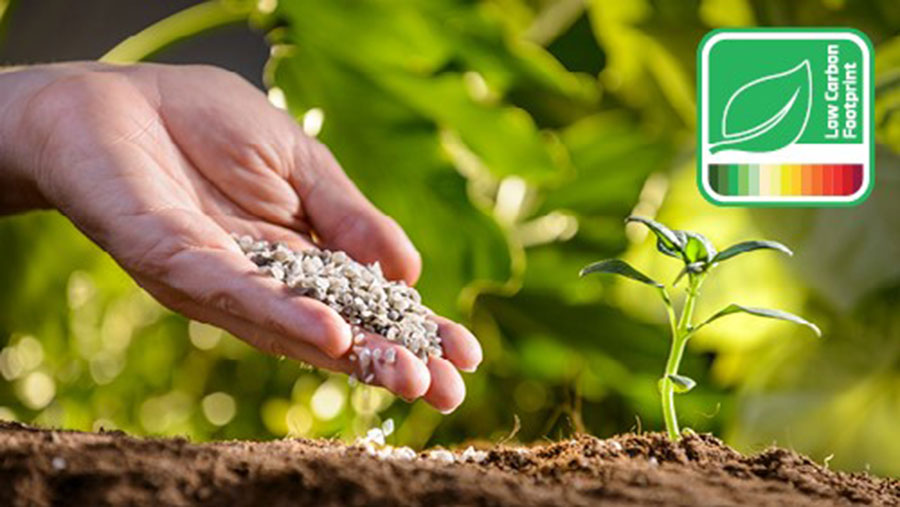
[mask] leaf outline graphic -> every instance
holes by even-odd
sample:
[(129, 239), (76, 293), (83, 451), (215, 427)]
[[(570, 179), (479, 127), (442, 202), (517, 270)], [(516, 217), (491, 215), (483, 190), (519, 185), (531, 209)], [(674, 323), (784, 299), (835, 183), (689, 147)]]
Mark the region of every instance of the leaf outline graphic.
[[(812, 104), (812, 81), (810, 61), (805, 58), (801, 63), (785, 71), (769, 75), (753, 80), (737, 89), (730, 97), (723, 112), (721, 124), (721, 133), (724, 140), (710, 144), (710, 151), (714, 153), (722, 150), (729, 149), (743, 151), (773, 151), (790, 145), (796, 142), (804, 133), (810, 117)], [(806, 77), (807, 97), (806, 111), (803, 122), (793, 139), (779, 146), (766, 150), (742, 150), (738, 147), (731, 147), (731, 145), (739, 145), (763, 135), (775, 128), (791, 111), (795, 105), (803, 85), (798, 86), (790, 98), (781, 109), (770, 118), (756, 126), (739, 132), (728, 132), (727, 123), (730, 109), (733, 103), (743, 92), (767, 81), (784, 78), (801, 70), (805, 70)]]

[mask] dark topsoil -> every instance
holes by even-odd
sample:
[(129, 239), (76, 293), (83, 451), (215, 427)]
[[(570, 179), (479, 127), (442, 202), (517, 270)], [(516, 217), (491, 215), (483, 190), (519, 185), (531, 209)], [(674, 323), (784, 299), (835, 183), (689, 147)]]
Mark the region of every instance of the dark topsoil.
[(711, 505), (839, 505), (855, 504), (900, 505), (900, 481), (830, 471), (791, 451), (775, 448), (747, 458), (708, 435), (692, 435), (673, 445), (662, 434), (626, 435), (603, 441), (589, 436), (524, 448), (494, 446), (483, 463), (445, 464), (429, 459), (379, 461), (357, 448), (325, 440), (284, 440), (264, 443), (240, 441), (196, 445), (182, 439), (136, 439), (118, 432), (92, 433), (41, 430), (13, 423), (0, 423), (0, 505), (202, 504), (207, 505)]

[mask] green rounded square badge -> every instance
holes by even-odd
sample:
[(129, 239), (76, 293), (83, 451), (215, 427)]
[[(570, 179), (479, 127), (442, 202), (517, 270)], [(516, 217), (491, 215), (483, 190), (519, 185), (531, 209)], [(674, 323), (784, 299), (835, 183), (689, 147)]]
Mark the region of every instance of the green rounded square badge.
[(873, 98), (873, 52), (868, 37), (853, 29), (772, 29), (714, 30), (704, 38), (698, 49), (698, 185), (704, 196), (716, 205), (749, 206), (844, 206), (860, 204), (868, 197), (874, 183)]

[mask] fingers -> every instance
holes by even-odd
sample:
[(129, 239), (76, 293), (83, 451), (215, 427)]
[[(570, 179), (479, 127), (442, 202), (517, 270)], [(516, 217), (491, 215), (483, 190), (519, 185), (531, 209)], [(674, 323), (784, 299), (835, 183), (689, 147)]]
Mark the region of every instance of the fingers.
[[(343, 356), (338, 358), (329, 357), (313, 347), (302, 343), (286, 340), (281, 336), (259, 328), (248, 322), (230, 318), (226, 320), (229, 330), (257, 348), (273, 355), (280, 355), (303, 361), (318, 367), (353, 375), (366, 383), (383, 387), (408, 401), (420, 398), (428, 391), (432, 381), (431, 373), (428, 366), (405, 348), (374, 334), (362, 332), (365, 339), (354, 345), (353, 349)], [(361, 353), (363, 349), (367, 350), (366, 354)], [(442, 398), (438, 398), (441, 402), (446, 404)]]
[(438, 333), (440, 337), (445, 357), (458, 368), (467, 372), (474, 372), (482, 360), (482, 349), (474, 335), (463, 326), (443, 317), (434, 315), (429, 318), (438, 324)]
[[(427, 365), (404, 347), (373, 333), (357, 332), (358, 338), (353, 339), (351, 327), (333, 310), (313, 299), (294, 295), (280, 282), (263, 273), (240, 253), (211, 247), (182, 250), (169, 258), (165, 277), (154, 277), (150, 283), (142, 283), (166, 304), (194, 318), (221, 326), (265, 352), (286, 356), (332, 370), (355, 374), (362, 381), (384, 387), (409, 401), (423, 396), (425, 401), (444, 413), (454, 410), (465, 398), (465, 385), (456, 367), (472, 370), (481, 362), (481, 349), (474, 337), (463, 327), (441, 317), (432, 317), (438, 326), (447, 359), (430, 357)], [(183, 295), (184, 301), (171, 304), (172, 297), (160, 297), (158, 293)]]
[(312, 344), (331, 357), (343, 356), (349, 349), (351, 342), (351, 327), (333, 310), (319, 301), (294, 295), (279, 281), (259, 272), (257, 267), (240, 253), (212, 248), (199, 248), (180, 251), (171, 257), (167, 263), (165, 282), (170, 288), (185, 295), (198, 304), (247, 320), (261, 328), (282, 336), (285, 340)]
[(335, 358), (327, 355), (313, 345), (290, 339), (263, 328), (254, 323), (231, 314), (212, 308), (200, 305), (191, 300), (177, 300), (172, 298), (165, 288), (150, 280), (139, 279), (140, 284), (150, 291), (163, 303), (178, 310), (192, 319), (215, 325), (224, 329), (265, 353), (280, 357), (287, 357), (333, 371), (350, 373), (353, 366), (346, 356)]
[(220, 321), (220, 325), (236, 336), (242, 339), (254, 347), (268, 354), (278, 357), (286, 357), (332, 371), (347, 373), (352, 371), (353, 366), (346, 356), (335, 358), (325, 354), (316, 347), (305, 343), (287, 339), (285, 337), (260, 328), (251, 322), (229, 315), (223, 315), (216, 319)]
[(456, 368), (446, 359), (435, 357), (430, 357), (427, 366), (431, 376), (431, 383), (428, 390), (424, 396), (424, 400), (446, 415), (456, 409), (464, 400), (466, 391), (464, 382)]
[(423, 396), (429, 388), (432, 381), (429, 370), (425, 364), (407, 349), (376, 334), (365, 332), (359, 332), (354, 340), (352, 351), (355, 375), (362, 381), (383, 386), (407, 400), (412, 400)]
[(358, 332), (352, 348), (338, 358), (325, 353), (318, 346), (280, 334), (251, 321), (216, 307), (202, 304), (192, 299), (175, 302), (157, 282), (140, 280), (145, 287), (156, 295), (162, 302), (195, 319), (222, 327), (263, 352), (278, 356), (284, 356), (330, 370), (354, 375), (366, 383), (382, 386), (408, 401), (422, 397), (427, 402), (443, 413), (450, 413), (464, 401), (466, 391), (464, 382), (453, 363), (447, 359), (430, 357), (427, 365), (405, 348), (378, 335), (366, 332)]
[[(176, 303), (167, 298), (164, 290), (153, 282), (145, 283), (141, 282), (165, 304), (172, 306), (194, 319), (220, 326), (265, 353), (277, 356), (283, 356), (308, 363), (317, 367), (353, 375), (371, 384), (382, 386), (408, 401), (422, 397), (428, 390), (431, 383), (431, 375), (428, 366), (406, 349), (375, 334), (363, 332), (364, 340), (359, 341), (350, 351), (338, 358), (327, 355), (314, 346), (282, 336), (239, 317), (213, 308), (202, 306), (191, 300)], [(360, 359), (362, 347), (368, 350), (364, 367)], [(374, 360), (372, 355), (375, 350), (379, 351)]]
[(379, 261), (385, 274), (389, 279), (404, 280), (411, 285), (418, 279), (421, 269), (421, 257), (407, 236), (397, 223), (376, 209), (363, 195), (347, 177), (340, 166), (326, 147), (299, 134), (295, 168), (290, 178), (301, 198), (307, 218), (326, 248), (344, 250), (359, 262), (368, 263)]
[[(383, 386), (408, 400), (420, 397), (443, 413), (449, 413), (456, 409), (464, 400), (466, 391), (464, 381), (452, 362), (444, 358), (429, 357), (427, 365), (404, 347), (373, 333), (361, 332), (355, 336), (352, 354), (355, 376), (367, 383), (375, 383)], [(442, 318), (454, 336), (451, 340), (463, 343), (471, 336), (462, 327)]]
[(375, 334), (363, 332), (364, 339), (359, 341), (348, 354), (340, 358), (328, 357), (309, 345), (291, 341), (233, 317), (224, 319), (230, 331), (256, 347), (270, 354), (287, 356), (320, 367), (353, 375), (366, 383), (381, 386), (409, 401), (422, 397), (427, 402), (443, 413), (453, 412), (462, 402), (466, 392), (463, 380), (454, 366), (447, 360), (434, 357), (430, 358), (427, 365), (405, 348)]

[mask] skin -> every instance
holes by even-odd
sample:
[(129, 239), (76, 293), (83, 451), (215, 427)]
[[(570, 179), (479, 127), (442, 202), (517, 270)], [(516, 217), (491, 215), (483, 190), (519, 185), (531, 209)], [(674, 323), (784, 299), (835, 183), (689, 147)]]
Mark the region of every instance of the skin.
[[(110, 66), (93, 63), (71, 63), (6, 70), (0, 74), (0, 212), (9, 213), (39, 208), (56, 208), (110, 255), (142, 286), (164, 305), (191, 318), (220, 326), (266, 353), (287, 356), (326, 369), (353, 373), (355, 364), (348, 359), (352, 344), (351, 329), (335, 312), (318, 301), (290, 294), (281, 283), (265, 276), (242, 254), (229, 233), (247, 234), (302, 249), (316, 242), (324, 248), (344, 250), (361, 263), (379, 261), (387, 278), (414, 283), (421, 272), (421, 257), (398, 224), (375, 208), (349, 180), (326, 146), (304, 135), (288, 114), (271, 106), (262, 93), (235, 74), (213, 67), (152, 65)], [(366, 334), (367, 346), (398, 349), (395, 365), (376, 365), (374, 382), (409, 400), (421, 397), (443, 413), (460, 405), (466, 392), (459, 370), (474, 371), (483, 356), (477, 340), (462, 326), (435, 315), (444, 347), (444, 358), (431, 358), (426, 364), (406, 350), (377, 335)]]

